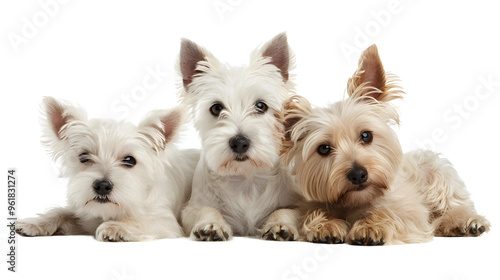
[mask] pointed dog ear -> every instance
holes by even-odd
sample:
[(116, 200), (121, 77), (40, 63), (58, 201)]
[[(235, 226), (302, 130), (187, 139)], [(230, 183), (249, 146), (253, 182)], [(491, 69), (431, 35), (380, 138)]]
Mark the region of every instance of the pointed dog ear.
[(87, 130), (87, 116), (85, 110), (62, 101), (57, 100), (52, 97), (44, 97), (41, 103), (41, 110), (42, 138), (41, 140), (42, 144), (46, 146), (53, 159), (56, 160), (64, 154), (71, 148), (71, 143), (73, 132), (69, 133), (70, 130), (76, 130), (80, 133), (85, 133)]
[(52, 135), (55, 139), (62, 140), (63, 138), (63, 132), (66, 127), (71, 121), (78, 120), (86, 120), (86, 112), (83, 110), (73, 106), (57, 100), (55, 98), (47, 96), (43, 98), (42, 105), (45, 116), (45, 120), (44, 124), (45, 131), (49, 131), (53, 133)]
[(199, 61), (206, 61), (207, 51), (206, 51), (195, 43), (187, 39), (183, 38), (181, 41), (180, 58), (179, 62), (180, 66), (180, 70), (182, 75), (183, 84), (187, 92), (187, 87), (192, 81), (194, 75), (199, 73), (196, 69)]
[(402, 92), (397, 90), (391, 90), (395, 86), (390, 82), (388, 82), (387, 76), (381, 61), (376, 45), (372, 45), (365, 50), (359, 59), (358, 68), (352, 77), (349, 79), (347, 89), (348, 93), (351, 98), (364, 97), (369, 97), (373, 100), (374, 99), (380, 102), (387, 102), (394, 99), (402, 98)]
[(261, 47), (260, 52), (263, 57), (270, 57), (271, 59), (270, 64), (274, 65), (279, 69), (285, 83), (289, 77), (290, 57), (290, 53), (289, 46), (287, 40), (287, 36), (285, 32), (284, 32), (277, 35)]
[(172, 142), (177, 136), (181, 126), (185, 120), (185, 109), (180, 106), (170, 110), (159, 110), (151, 112), (149, 116), (140, 123), (139, 127), (140, 131), (147, 143), (151, 145), (155, 151), (165, 150), (168, 143)]

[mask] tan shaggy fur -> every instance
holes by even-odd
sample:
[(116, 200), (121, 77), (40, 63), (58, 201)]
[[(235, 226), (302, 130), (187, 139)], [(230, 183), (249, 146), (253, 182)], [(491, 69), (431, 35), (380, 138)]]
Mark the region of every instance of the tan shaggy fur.
[[(302, 220), (301, 233), (308, 241), (328, 243), (346, 242), (358, 245), (375, 245), (422, 242), (429, 240), (434, 236), (478, 236), (489, 230), (489, 223), (484, 217), (477, 214), (464, 184), (449, 161), (430, 151), (417, 150), (403, 155), (397, 136), (391, 127), (399, 122), (399, 116), (396, 109), (389, 101), (402, 98), (403, 92), (396, 84), (397, 79), (384, 71), (376, 46), (372, 45), (364, 52), (360, 60), (358, 69), (348, 83), (347, 90), (349, 98), (324, 108), (312, 108), (305, 98), (298, 96), (293, 96), (285, 106), (285, 121), (286, 137), (282, 154), (283, 159), (293, 167), (292, 172), (305, 200), (303, 207), (304, 216)], [(357, 179), (349, 175), (355, 170), (364, 170), (365, 174)]]

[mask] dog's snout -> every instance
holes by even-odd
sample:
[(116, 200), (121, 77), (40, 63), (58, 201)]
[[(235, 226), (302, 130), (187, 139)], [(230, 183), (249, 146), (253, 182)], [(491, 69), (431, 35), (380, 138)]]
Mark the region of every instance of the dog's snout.
[(93, 186), (94, 189), (97, 194), (101, 195), (105, 195), (109, 194), (112, 191), (113, 187), (113, 183), (108, 180), (106, 180), (98, 179), (94, 181)]
[(229, 144), (231, 148), (235, 153), (242, 154), (246, 153), (250, 146), (250, 140), (246, 137), (242, 135), (238, 135), (230, 139)]
[(357, 185), (361, 184), (367, 181), (368, 177), (368, 173), (366, 169), (363, 167), (359, 167), (350, 171), (347, 176), (350, 182)]

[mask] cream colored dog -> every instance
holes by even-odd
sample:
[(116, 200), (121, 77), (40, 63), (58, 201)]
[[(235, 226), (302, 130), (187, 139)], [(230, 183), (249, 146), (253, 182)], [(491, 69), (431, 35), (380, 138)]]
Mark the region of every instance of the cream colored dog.
[(403, 92), (396, 86), (394, 77), (385, 73), (375, 44), (364, 52), (360, 60), (358, 69), (348, 83), (349, 98), (324, 108), (312, 108), (305, 98), (296, 96), (286, 105), (285, 122), (288, 133), (283, 155), (285, 160), (292, 164), (297, 183), (307, 201), (301, 231), (308, 241), (328, 243), (346, 242), (358, 245), (375, 245), (420, 242), (428, 240), (433, 236), (477, 236), (489, 230), (489, 223), (484, 217), (477, 214), (464, 184), (449, 161), (430, 151), (414, 151), (403, 155), (398, 138), (390, 126), (399, 123), (399, 116), (390, 101), (401, 98)]

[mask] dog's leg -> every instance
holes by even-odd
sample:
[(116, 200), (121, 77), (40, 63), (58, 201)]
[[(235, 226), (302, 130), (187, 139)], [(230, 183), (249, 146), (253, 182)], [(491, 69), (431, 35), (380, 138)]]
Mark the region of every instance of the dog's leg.
[(298, 240), (299, 236), (297, 225), (298, 221), (299, 211), (295, 209), (280, 209), (275, 211), (270, 215), (261, 231), (262, 235), (261, 234), (262, 239), (270, 240), (285, 241), (293, 241)]
[(485, 232), (489, 231), (490, 223), (485, 217), (477, 214), (476, 210), (464, 183), (459, 176), (457, 172), (448, 160), (444, 158), (440, 158), (433, 153), (429, 152), (426, 157), (427, 160), (426, 165), (431, 171), (427, 180), (430, 184), (427, 190), (427, 199), (432, 207), (434, 221), (432, 222), (435, 236), (446, 236), (450, 237), (463, 236), (478, 236)]
[(486, 218), (476, 213), (473, 206), (466, 207), (454, 207), (447, 210), (433, 222), (435, 236), (450, 237), (473, 236), (478, 236), (485, 232), (489, 231), (490, 223)]
[(440, 191), (439, 201), (434, 201), (434, 220), (432, 224), (434, 228), (434, 236), (440, 236), (452, 237), (463, 236), (478, 236), (485, 232), (489, 231), (490, 223), (484, 216), (478, 215), (463, 182), (458, 176), (454, 168), (450, 165), (442, 165), (443, 177), (439, 176), (434, 185), (434, 191)]
[(384, 196), (373, 202), (372, 208), (367, 210), (364, 217), (356, 221), (351, 221), (353, 225), (347, 237), (347, 242), (356, 245), (367, 245), (371, 246), (376, 245), (426, 242), (432, 238), (432, 228), (428, 220), (429, 212), (424, 200), (412, 183), (400, 177), (396, 180), (399, 185), (393, 186)]
[[(348, 243), (354, 245), (365, 245), (372, 246), (388, 244), (415, 243), (425, 242), (432, 238), (432, 232), (431, 227), (427, 220), (428, 213), (423, 209), (419, 209), (418, 205), (413, 205), (410, 203), (405, 205), (388, 205), (371, 211), (368, 216), (355, 222), (348, 234), (347, 239)], [(407, 209), (402, 209), (398, 207), (407, 207)]]
[(21, 235), (26, 236), (40, 236), (65, 235), (86, 234), (78, 224), (78, 220), (72, 212), (66, 208), (58, 207), (50, 210), (46, 213), (42, 214), (37, 217), (23, 219), (16, 222), (16, 232)]
[(416, 150), (405, 155), (405, 163), (406, 171), (414, 174), (415, 180), (429, 208), (435, 236), (478, 236), (489, 230), (490, 224), (486, 218), (477, 214), (473, 203), (467, 190), (465, 185), (452, 165), (447, 159), (439, 157), (436, 153), (430, 151)]
[(301, 231), (307, 241), (311, 242), (320, 243), (324, 243), (337, 244), (345, 242), (346, 237), (348, 233), (350, 226), (347, 221), (342, 219), (338, 219), (330, 217), (325, 209), (315, 209), (308, 212), (304, 218), (303, 225), (302, 223)]
[(189, 205), (182, 211), (182, 220), (185, 231), (190, 234), (190, 238), (200, 241), (224, 241), (229, 240), (232, 236), (232, 230), (229, 224), (224, 219), (219, 211), (215, 208), (204, 206)]
[(107, 221), (98, 226), (95, 232), (95, 237), (98, 241), (111, 242), (122, 242), (145, 241), (153, 240), (163, 238), (177, 238), (183, 236), (183, 232), (174, 215), (170, 209), (163, 209), (161, 215), (154, 215), (139, 217), (129, 217), (123, 220)]

